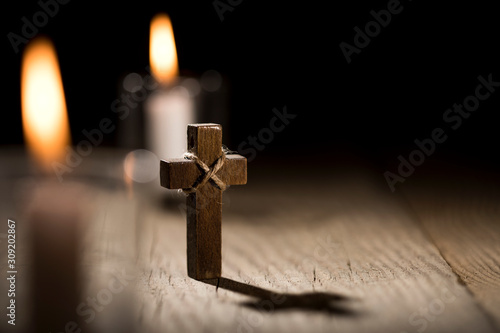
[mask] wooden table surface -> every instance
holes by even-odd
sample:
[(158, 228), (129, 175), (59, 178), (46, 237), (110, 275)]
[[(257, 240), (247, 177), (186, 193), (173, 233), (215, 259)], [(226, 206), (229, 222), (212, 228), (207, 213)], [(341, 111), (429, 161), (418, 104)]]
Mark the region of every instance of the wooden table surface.
[[(86, 331), (121, 332), (477, 332), (500, 332), (500, 193), (493, 183), (463, 177), (460, 181), (450, 178), (431, 179), (413, 175), (392, 194), (381, 173), (359, 168), (310, 168), (275, 166), (263, 171), (254, 169), (250, 163), (248, 185), (229, 188), (224, 194), (222, 232), (222, 279), (200, 282), (187, 277), (186, 260), (186, 226), (183, 201), (175, 194), (167, 194), (167, 204), (159, 205), (159, 192), (137, 188), (133, 194), (111, 188), (97, 191), (93, 197), (95, 213), (84, 240), (82, 269), (85, 273), (82, 301), (97, 295), (121, 274), (127, 285), (90, 320), (89, 316), (80, 316), (82, 328)], [(21, 331), (29, 313), (20, 318), (20, 326), (14, 329), (1, 321), (0, 330)], [(7, 286), (2, 280), (0, 286), (2, 294)], [(3, 245), (0, 255), (6, 257)], [(29, 301), (29, 294), (20, 298)]]

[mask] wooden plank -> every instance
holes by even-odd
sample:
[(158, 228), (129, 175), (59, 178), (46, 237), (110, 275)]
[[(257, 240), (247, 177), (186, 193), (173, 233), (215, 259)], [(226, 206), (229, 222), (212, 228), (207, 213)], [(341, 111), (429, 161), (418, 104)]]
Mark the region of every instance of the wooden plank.
[(216, 292), (216, 281), (201, 282), (190, 279), (185, 275), (184, 251), (186, 247), (181, 210), (165, 211), (151, 206), (145, 210), (138, 260), (143, 275), (138, 286), (140, 330), (154, 332), (167, 331), (278, 332), (282, 331), (347, 332), (489, 332), (493, 331), (485, 315), (420, 228), (416, 221), (385, 187), (363, 174), (340, 174), (336, 177), (318, 173), (302, 178), (293, 173), (277, 171), (257, 184), (254, 180), (245, 190), (229, 190), (224, 200), (225, 214), (223, 234), (223, 274)]
[(460, 277), (460, 281), (466, 285), (500, 331), (500, 198), (499, 183), (496, 175), (487, 175), (486, 179), (481, 179), (467, 171), (463, 170), (457, 174), (457, 167), (448, 166), (445, 172), (433, 177), (429, 176), (420, 177), (403, 189), (409, 201), (425, 228), (443, 256), (451, 266), (455, 273)]
[[(88, 196), (85, 201), (69, 191), (61, 191), (43, 196), (47, 205), (41, 206), (36, 201), (31, 203), (31, 210), (27, 211), (28, 195), (25, 189), (34, 189), (41, 179), (28, 177), (0, 182), (4, 191), (0, 191), (0, 215), (5, 222), (0, 225), (0, 256), (3, 275), (8, 269), (6, 240), (1, 235), (6, 233), (7, 218), (15, 219), (17, 225), (16, 236), (16, 267), (17, 271), (16, 290), (16, 325), (12, 326), (5, 320), (0, 321), (0, 332), (30, 332), (47, 331), (60, 332), (67, 331), (98, 332), (108, 331), (112, 328), (128, 327), (121, 332), (131, 332), (136, 320), (132, 314), (133, 302), (130, 297), (134, 289), (133, 284), (135, 279), (133, 267), (136, 258), (135, 225), (138, 216), (136, 212), (137, 200), (125, 198), (125, 192), (116, 184), (110, 188), (119, 190), (108, 191), (97, 187), (89, 189)], [(68, 240), (68, 236), (76, 236), (67, 232), (77, 221), (70, 218), (83, 207), (85, 212), (79, 239)], [(0, 282), (0, 289), (5, 291), (0, 298), (2, 305), (7, 299), (8, 282), (4, 274)], [(38, 235), (52, 232), (53, 240), (46, 244), (36, 244)], [(46, 229), (54, 222), (53, 217), (66, 225), (56, 230)], [(36, 220), (40, 225), (29, 223), (31, 218)], [(64, 188), (69, 182), (59, 184)], [(67, 285), (75, 283), (77, 277), (77, 286)], [(35, 320), (38, 320), (38, 326), (34, 327)], [(50, 329), (43, 330), (50, 323)], [(84, 204), (78, 208), (76, 203)], [(40, 318), (43, 314), (49, 318)], [(43, 240), (48, 241), (47, 234)]]
[[(86, 236), (83, 251), (86, 257), (83, 269), (93, 273), (81, 297), (82, 302), (88, 301), (88, 297), (102, 300), (111, 283), (116, 288), (116, 268), (128, 267), (135, 257), (139, 275), (99, 311), (95, 310), (95, 319), (82, 328), (98, 331), (143, 332), (181, 331), (186, 332), (278, 332), (283, 331), (350, 332), (490, 332), (494, 330), (483, 310), (484, 305), (463, 285), (406, 207), (401, 205), (382, 183), (363, 172), (344, 173), (332, 168), (320, 173), (317, 169), (271, 169), (264, 178), (255, 175), (246, 189), (229, 188), (223, 199), (224, 211), (222, 279), (216, 292), (215, 281), (206, 283), (190, 279), (186, 274), (185, 205), (173, 199), (169, 208), (155, 206), (156, 200), (149, 200), (155, 193), (139, 185), (133, 200), (125, 199), (121, 190), (95, 195), (100, 210)], [(31, 277), (23, 269), (18, 286), (20, 303), (29, 304), (28, 289), (25, 283)], [(11, 196), (7, 194), (0, 204), (4, 219), (11, 210)], [(19, 308), (19, 325), (28, 324), (29, 312), (21, 304)], [(0, 321), (1, 332), (18, 331), (21, 326), (13, 328), (4, 321)], [(7, 290), (7, 280), (0, 278), (0, 290)], [(139, 198), (148, 199), (142, 208), (137, 205)], [(1, 246), (0, 257), (6, 258), (6, 248)], [(20, 227), (27, 227), (25, 219), (19, 218)], [(22, 264), (30, 264), (29, 259), (19, 257)], [(29, 243), (23, 238), (21, 251)], [(478, 211), (483, 214), (484, 199)], [(24, 228), (20, 236), (28, 234)], [(5, 223), (0, 232), (5, 233)], [(80, 319), (90, 319), (87, 314)]]
[(136, 323), (139, 319), (133, 315), (137, 310), (134, 303), (138, 273), (135, 266), (137, 258), (137, 236), (140, 232), (141, 224), (141, 207), (142, 197), (132, 196), (130, 192), (119, 187), (115, 190), (100, 190), (95, 193), (94, 212), (88, 227), (83, 235), (84, 251), (82, 252), (81, 265), (82, 278), (84, 282), (81, 296), (79, 312), (74, 311), (74, 315), (81, 320), (81, 328), (83, 332), (102, 332), (115, 331), (131, 333), (136, 332)]

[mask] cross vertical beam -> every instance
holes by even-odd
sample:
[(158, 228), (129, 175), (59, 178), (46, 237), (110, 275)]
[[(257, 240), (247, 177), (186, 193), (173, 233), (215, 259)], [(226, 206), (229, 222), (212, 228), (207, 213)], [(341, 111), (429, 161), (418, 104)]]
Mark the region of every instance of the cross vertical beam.
[[(211, 178), (210, 180), (200, 186), (196, 186), (196, 191), (188, 195), (187, 200), (187, 260), (188, 276), (199, 280), (221, 277), (221, 245), (222, 191)], [(188, 144), (188, 152), (193, 154), (208, 167), (212, 168), (222, 155), (222, 127), (217, 124), (196, 124), (188, 126), (187, 134)], [(162, 187), (189, 189), (199, 182), (205, 175), (205, 171), (192, 160), (180, 159), (173, 159), (166, 161), (161, 161), (160, 170), (160, 179)], [(245, 157), (238, 155), (226, 155), (224, 165), (215, 175), (227, 185), (233, 185), (246, 184), (247, 163)]]
[[(221, 249), (222, 191), (208, 182), (206, 184), (197, 189), (197, 191), (188, 195), (187, 202), (187, 255), (188, 275), (195, 278), (213, 278), (221, 276)], [(199, 159), (210, 167), (221, 155), (222, 139), (222, 131), (220, 126), (188, 126), (188, 151), (197, 155)]]

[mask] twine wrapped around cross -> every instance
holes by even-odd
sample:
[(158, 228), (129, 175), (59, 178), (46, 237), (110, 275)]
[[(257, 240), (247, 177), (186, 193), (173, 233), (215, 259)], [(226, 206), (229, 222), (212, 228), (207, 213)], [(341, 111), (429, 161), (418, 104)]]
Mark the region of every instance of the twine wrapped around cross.
[(193, 185), (189, 188), (183, 188), (182, 191), (186, 194), (190, 194), (196, 192), (199, 187), (203, 186), (206, 182), (210, 181), (222, 191), (225, 191), (228, 187), (216, 174), (223, 166), (226, 160), (226, 152), (222, 148), (221, 154), (214, 163), (211, 167), (207, 166), (198, 156), (190, 152), (186, 152), (183, 158), (194, 161), (197, 165), (204, 173), (201, 177), (197, 179)]

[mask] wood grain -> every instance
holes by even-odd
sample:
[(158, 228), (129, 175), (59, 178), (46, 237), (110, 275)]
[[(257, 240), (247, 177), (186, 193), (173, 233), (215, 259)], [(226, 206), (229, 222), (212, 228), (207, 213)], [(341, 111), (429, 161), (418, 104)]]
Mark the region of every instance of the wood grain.
[[(223, 197), (224, 215), (222, 234), (222, 278), (203, 282), (190, 279), (186, 273), (185, 206), (180, 198), (172, 198), (168, 207), (157, 205), (150, 187), (136, 185), (133, 198), (126, 197), (124, 189), (114, 185), (92, 196), (98, 209), (90, 220), (83, 244), (84, 261), (81, 270), (87, 273), (80, 301), (99, 297), (122, 272), (136, 269), (135, 277), (100, 310), (88, 324), (84, 318), (83, 329), (93, 332), (343, 332), (494, 332), (496, 276), (497, 235), (498, 197), (484, 190), (463, 192), (457, 198), (447, 197), (442, 201), (435, 185), (430, 187), (436, 194), (429, 196), (424, 192), (413, 192), (423, 208), (415, 210), (397, 195), (390, 193), (381, 175), (352, 168), (347, 172), (333, 166), (305, 169), (286, 162), (266, 169), (266, 165), (253, 165), (253, 179), (245, 188), (231, 187)], [(13, 327), (0, 320), (0, 332), (27, 331), (30, 321), (31, 292), (27, 283), (31, 277), (27, 269), (32, 262), (26, 255), (29, 244), (29, 225), (22, 216), (12, 212), (11, 186), (1, 185), (10, 192), (0, 193), (1, 219), (15, 218), (19, 224), (20, 266), (18, 286), (19, 326)], [(0, 299), (3, 303), (8, 280), (0, 279)], [(5, 238), (1, 238), (0, 257), (6, 258)], [(435, 221), (431, 223), (423, 221), (424, 214)], [(0, 226), (0, 235), (6, 232), (5, 223)], [(443, 222), (450, 231), (438, 229)], [(474, 220), (472, 230), (466, 220)], [(454, 255), (461, 265), (453, 264)]]
[[(208, 182), (197, 188), (196, 192), (189, 194), (186, 201), (187, 217), (187, 268), (189, 276), (198, 280), (216, 278), (221, 276), (221, 250), (222, 190)], [(214, 124), (194, 124), (187, 127), (188, 151), (194, 154), (204, 163), (208, 166), (212, 166), (219, 158), (222, 152), (222, 129), (220, 125)], [(187, 162), (183, 160), (173, 160), (169, 161), (162, 161), (160, 167), (160, 185), (171, 189), (180, 188), (190, 188), (202, 175), (197, 165), (193, 162)], [(229, 185), (246, 184), (246, 159), (240, 155), (227, 158), (224, 165), (218, 173), (223, 181)]]
[(141, 318), (141, 331), (228, 332), (272, 332), (289, 331), (312, 332), (493, 332), (487, 317), (464, 286), (458, 282), (456, 276), (414, 219), (385, 186), (363, 173), (329, 175), (317, 173), (304, 178), (279, 170), (267, 178), (253, 181), (243, 190), (229, 189), (224, 202), (223, 254), (222, 279), (202, 282), (189, 279), (185, 274), (182, 213), (179, 209), (164, 211), (152, 206), (147, 209), (140, 242), (138, 262), (143, 275), (138, 296), (140, 305), (137, 316)]
[(459, 277), (461, 282), (467, 286), (481, 306), (485, 309), (496, 328), (500, 331), (500, 193), (496, 176), (492, 175), (484, 180), (471, 178), (471, 174), (463, 172), (458, 175), (454, 173), (443, 174), (440, 178), (421, 177), (404, 189), (408, 199), (416, 214), (445, 259)]

